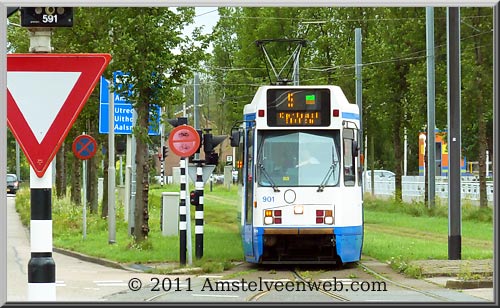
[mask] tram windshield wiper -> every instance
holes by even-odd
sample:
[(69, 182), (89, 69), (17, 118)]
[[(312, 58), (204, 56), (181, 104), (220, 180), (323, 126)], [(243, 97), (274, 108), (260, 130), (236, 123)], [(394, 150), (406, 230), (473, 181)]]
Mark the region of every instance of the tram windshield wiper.
[(274, 192), (278, 192), (280, 191), (278, 187), (277, 187), (275, 183), (272, 179), (271, 177), (267, 172), (263, 164), (261, 163), (259, 163), (259, 167), (262, 173), (268, 180), (274, 191)]
[(333, 174), (334, 170), (338, 163), (337, 161), (334, 161), (330, 166), (325, 176), (321, 182), (319, 188), (318, 186), (317, 192), (323, 192), (325, 186), (329, 179)]

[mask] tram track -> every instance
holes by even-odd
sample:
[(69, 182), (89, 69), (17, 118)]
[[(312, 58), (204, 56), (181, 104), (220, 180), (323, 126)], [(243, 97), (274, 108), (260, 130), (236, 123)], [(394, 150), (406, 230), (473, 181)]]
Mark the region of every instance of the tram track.
[[(319, 289), (317, 291), (327, 296), (342, 302), (347, 302), (351, 301), (350, 299), (341, 295), (325, 289), (323, 284), (321, 284)], [(310, 283), (310, 280), (304, 278), (295, 268), (292, 272), (296, 279), (299, 281), (306, 283)]]
[(446, 297), (427, 291), (418, 289), (414, 287), (395, 281), (370, 268), (364, 264), (360, 262), (359, 261), (358, 266), (368, 273), (377, 278), (388, 283), (409, 291), (415, 292), (431, 298), (441, 302), (450, 302), (450, 299)]
[[(452, 302), (453, 299), (428, 291), (420, 289), (415, 287), (395, 280), (360, 262), (357, 267), (362, 270), (367, 274), (377, 279), (375, 282), (371, 281), (372, 285), (378, 285), (383, 282), (386, 285), (391, 285), (403, 290), (422, 295), (422, 298), (427, 298), (437, 302)], [(341, 294), (342, 290), (332, 290), (332, 288), (325, 288), (325, 286), (333, 286), (326, 283), (329, 279), (319, 279), (319, 277), (310, 276), (310, 274), (304, 275), (297, 269), (289, 269), (292, 275), (295, 283), (301, 282), (307, 286), (314, 284), (317, 286), (315, 287), (308, 287), (307, 290), (314, 292), (318, 292), (336, 301), (343, 302), (349, 302), (356, 301), (356, 297), (347, 297)], [(247, 301), (252, 302), (257, 302), (263, 300), (263, 298), (269, 295), (273, 290), (271, 289), (258, 292), (247, 298)], [(354, 283), (360, 286), (364, 281), (353, 279), (344, 279), (340, 278), (336, 279), (337, 283), (341, 280), (344, 284), (344, 288), (348, 284)], [(395, 301), (404, 301), (404, 297), (400, 299)], [(330, 282), (335, 283), (331, 279)], [(332, 273), (336, 273), (334, 270)]]

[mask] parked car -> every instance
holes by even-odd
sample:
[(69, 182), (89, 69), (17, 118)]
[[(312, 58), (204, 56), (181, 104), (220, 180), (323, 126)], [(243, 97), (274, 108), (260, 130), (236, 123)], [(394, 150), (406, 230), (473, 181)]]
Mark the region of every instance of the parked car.
[(16, 194), (18, 189), (19, 189), (19, 182), (16, 174), (7, 174), (7, 193)]
[[(375, 170), (373, 171), (374, 175), (374, 179), (377, 180), (390, 180), (394, 179), (395, 175), (395, 173), (391, 171), (385, 170)], [(368, 179), (370, 179), (372, 174), (371, 170), (367, 170), (366, 173), (367, 180)]]

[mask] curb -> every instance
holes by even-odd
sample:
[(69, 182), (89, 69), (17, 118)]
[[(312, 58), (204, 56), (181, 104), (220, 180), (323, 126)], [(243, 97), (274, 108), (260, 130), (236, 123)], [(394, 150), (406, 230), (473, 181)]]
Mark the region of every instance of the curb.
[(94, 263), (113, 268), (120, 269), (137, 272), (144, 272), (140, 270), (139, 270), (126, 266), (114, 261), (112, 261), (105, 259), (93, 257), (72, 251), (60, 248), (53, 247), (53, 251), (61, 254), (79, 259), (83, 261), (90, 262)]
[[(154, 268), (150, 266), (145, 266), (141, 264), (134, 264), (128, 265), (122, 264), (118, 262), (100, 258), (90, 256), (80, 253), (65, 249), (53, 247), (53, 251), (61, 254), (79, 259), (83, 261), (90, 262), (104, 266), (119, 269), (135, 272), (142, 273), (146, 272)], [(202, 269), (198, 267), (191, 268), (181, 268), (172, 270), (172, 274), (198, 274), (203, 273)]]
[(493, 288), (493, 281), (491, 280), (467, 280), (453, 279), (449, 279), (451, 280), (447, 280), (445, 287), (451, 289), (466, 289), (485, 288)]

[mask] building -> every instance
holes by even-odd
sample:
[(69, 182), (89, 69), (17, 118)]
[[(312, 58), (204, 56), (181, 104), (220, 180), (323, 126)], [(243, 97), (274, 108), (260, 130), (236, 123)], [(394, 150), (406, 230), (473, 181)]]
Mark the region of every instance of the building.
[[(448, 152), (446, 139), (447, 137), (445, 132), (435, 131), (435, 148), (436, 152), (435, 157), (436, 172), (436, 176), (448, 176)], [(425, 175), (425, 167), (426, 143), (426, 132), (419, 132), (419, 149), (418, 153), (419, 157), (419, 175), (421, 176)], [(461, 173), (466, 176), (466, 159), (464, 156), (461, 160)]]

